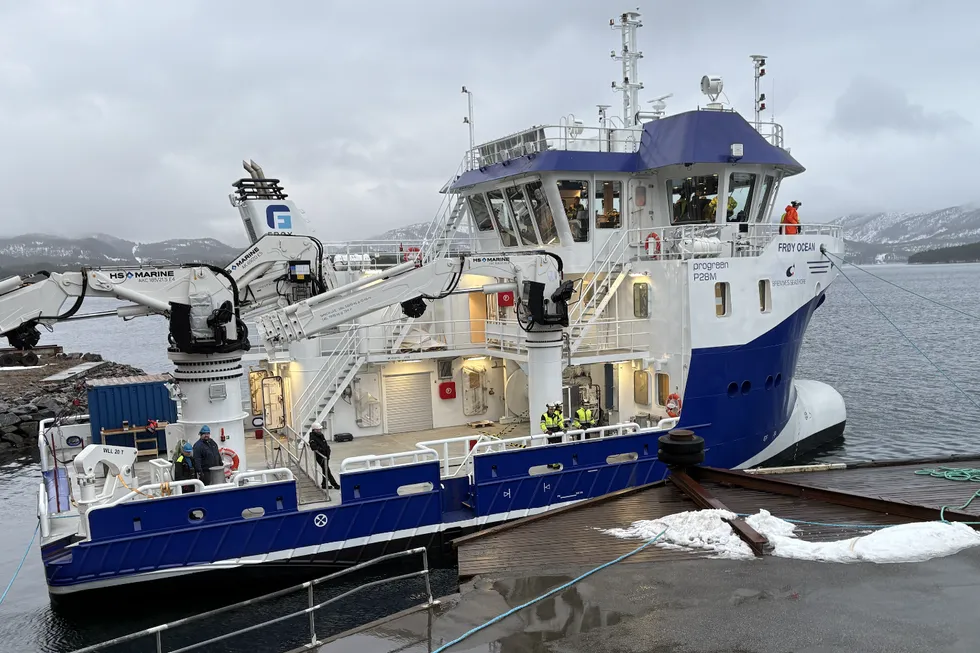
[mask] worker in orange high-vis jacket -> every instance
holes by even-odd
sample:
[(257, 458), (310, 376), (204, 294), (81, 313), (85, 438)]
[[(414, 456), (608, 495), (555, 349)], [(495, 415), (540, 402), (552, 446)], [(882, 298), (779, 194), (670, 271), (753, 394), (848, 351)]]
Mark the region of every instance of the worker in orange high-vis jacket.
[(793, 201), (786, 208), (784, 213), (781, 218), (781, 232), (786, 235), (795, 235), (800, 232), (799, 223), (798, 208), (803, 204), (797, 201)]

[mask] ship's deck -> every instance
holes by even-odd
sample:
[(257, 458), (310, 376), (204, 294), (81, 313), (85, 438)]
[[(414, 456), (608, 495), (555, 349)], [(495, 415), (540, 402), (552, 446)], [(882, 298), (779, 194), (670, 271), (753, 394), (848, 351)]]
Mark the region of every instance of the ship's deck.
[[(355, 437), (351, 442), (330, 442), (331, 452), (330, 469), (334, 477), (339, 480), (341, 465), (345, 459), (363, 456), (389, 454), (414, 450), (420, 442), (483, 434), (499, 434), (503, 437), (525, 435), (529, 425), (525, 422), (512, 425), (502, 425), (495, 423), (489, 426), (475, 427), (464, 425), (438, 428), (404, 433)], [(299, 465), (285, 454), (276, 455), (275, 436), (266, 433), (264, 438), (246, 437), (248, 467), (255, 470), (288, 467), (293, 471), (297, 484), (298, 501), (302, 508), (316, 508), (341, 502), (340, 492), (336, 490), (323, 490), (311, 479), (312, 469), (309, 463)], [(137, 468), (143, 468), (146, 464), (140, 463)], [(144, 473), (148, 476), (148, 469)]]

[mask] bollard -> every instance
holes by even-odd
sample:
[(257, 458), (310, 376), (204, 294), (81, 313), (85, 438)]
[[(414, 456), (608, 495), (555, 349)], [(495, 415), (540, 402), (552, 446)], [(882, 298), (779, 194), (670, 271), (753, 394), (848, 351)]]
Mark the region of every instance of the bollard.
[(685, 429), (675, 429), (659, 437), (658, 459), (671, 468), (684, 468), (702, 463), (704, 459), (704, 440), (692, 431)]

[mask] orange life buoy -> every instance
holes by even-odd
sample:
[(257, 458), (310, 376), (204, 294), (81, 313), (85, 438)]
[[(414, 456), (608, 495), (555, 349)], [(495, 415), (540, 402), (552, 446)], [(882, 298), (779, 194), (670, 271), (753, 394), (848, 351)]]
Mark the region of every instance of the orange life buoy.
[(681, 399), (677, 393), (673, 393), (668, 396), (666, 404), (667, 414), (670, 418), (675, 418), (679, 416), (681, 409), (682, 403)]
[(236, 452), (229, 448), (220, 448), (219, 452), (224, 462), (226, 458), (230, 459), (230, 467), (226, 467), (224, 472), (227, 479), (230, 477), (234, 471), (238, 470), (239, 466), (239, 458)]
[(661, 243), (659, 235), (655, 232), (651, 232), (647, 237), (644, 244), (647, 253), (650, 254), (650, 244), (651, 238), (655, 243), (654, 251), (652, 256), (656, 257), (660, 254), (661, 248)]
[(421, 251), (419, 247), (412, 246), (412, 247), (407, 247), (403, 256), (403, 261), (408, 262), (418, 257), (420, 251)]

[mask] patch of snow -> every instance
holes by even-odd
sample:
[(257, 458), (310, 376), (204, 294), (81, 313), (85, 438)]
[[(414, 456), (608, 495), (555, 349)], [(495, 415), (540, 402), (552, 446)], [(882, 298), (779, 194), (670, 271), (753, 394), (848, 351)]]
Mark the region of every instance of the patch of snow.
[(47, 365), (27, 366), (20, 366), (0, 367), (0, 371), (17, 371), (24, 370), (39, 369), (46, 366)]
[(619, 538), (650, 540), (666, 529), (665, 533), (654, 546), (677, 549), (697, 549), (713, 551), (720, 557), (736, 559), (744, 558), (749, 559), (755, 557), (748, 545), (739, 538), (725, 519), (735, 519), (737, 515), (728, 511), (712, 509), (671, 514), (656, 520), (637, 521), (625, 529), (610, 529), (602, 531)]
[(967, 525), (959, 523), (921, 522), (892, 526), (844, 540), (828, 542), (808, 542), (797, 539), (793, 533), (795, 526), (773, 516), (764, 509), (757, 514), (749, 517), (745, 520), (774, 546), (773, 555), (794, 559), (836, 563), (871, 562), (880, 564), (918, 562), (951, 555), (968, 548), (980, 545), (980, 534)]
[[(794, 524), (773, 516), (766, 509), (745, 519), (748, 524), (767, 539), (773, 547), (772, 555), (793, 559), (837, 563), (870, 562), (880, 564), (918, 562), (951, 555), (968, 548), (980, 545), (980, 533), (962, 523), (922, 522), (892, 526), (869, 532), (856, 531), (855, 537), (829, 542), (809, 542), (797, 539)], [(714, 557), (730, 559), (750, 559), (755, 556), (725, 520), (737, 518), (733, 512), (719, 510), (701, 510), (672, 514), (656, 520), (641, 520), (624, 529), (608, 529), (601, 532), (623, 539), (650, 540), (666, 529), (665, 534), (653, 545), (665, 548), (706, 550), (716, 553)]]

